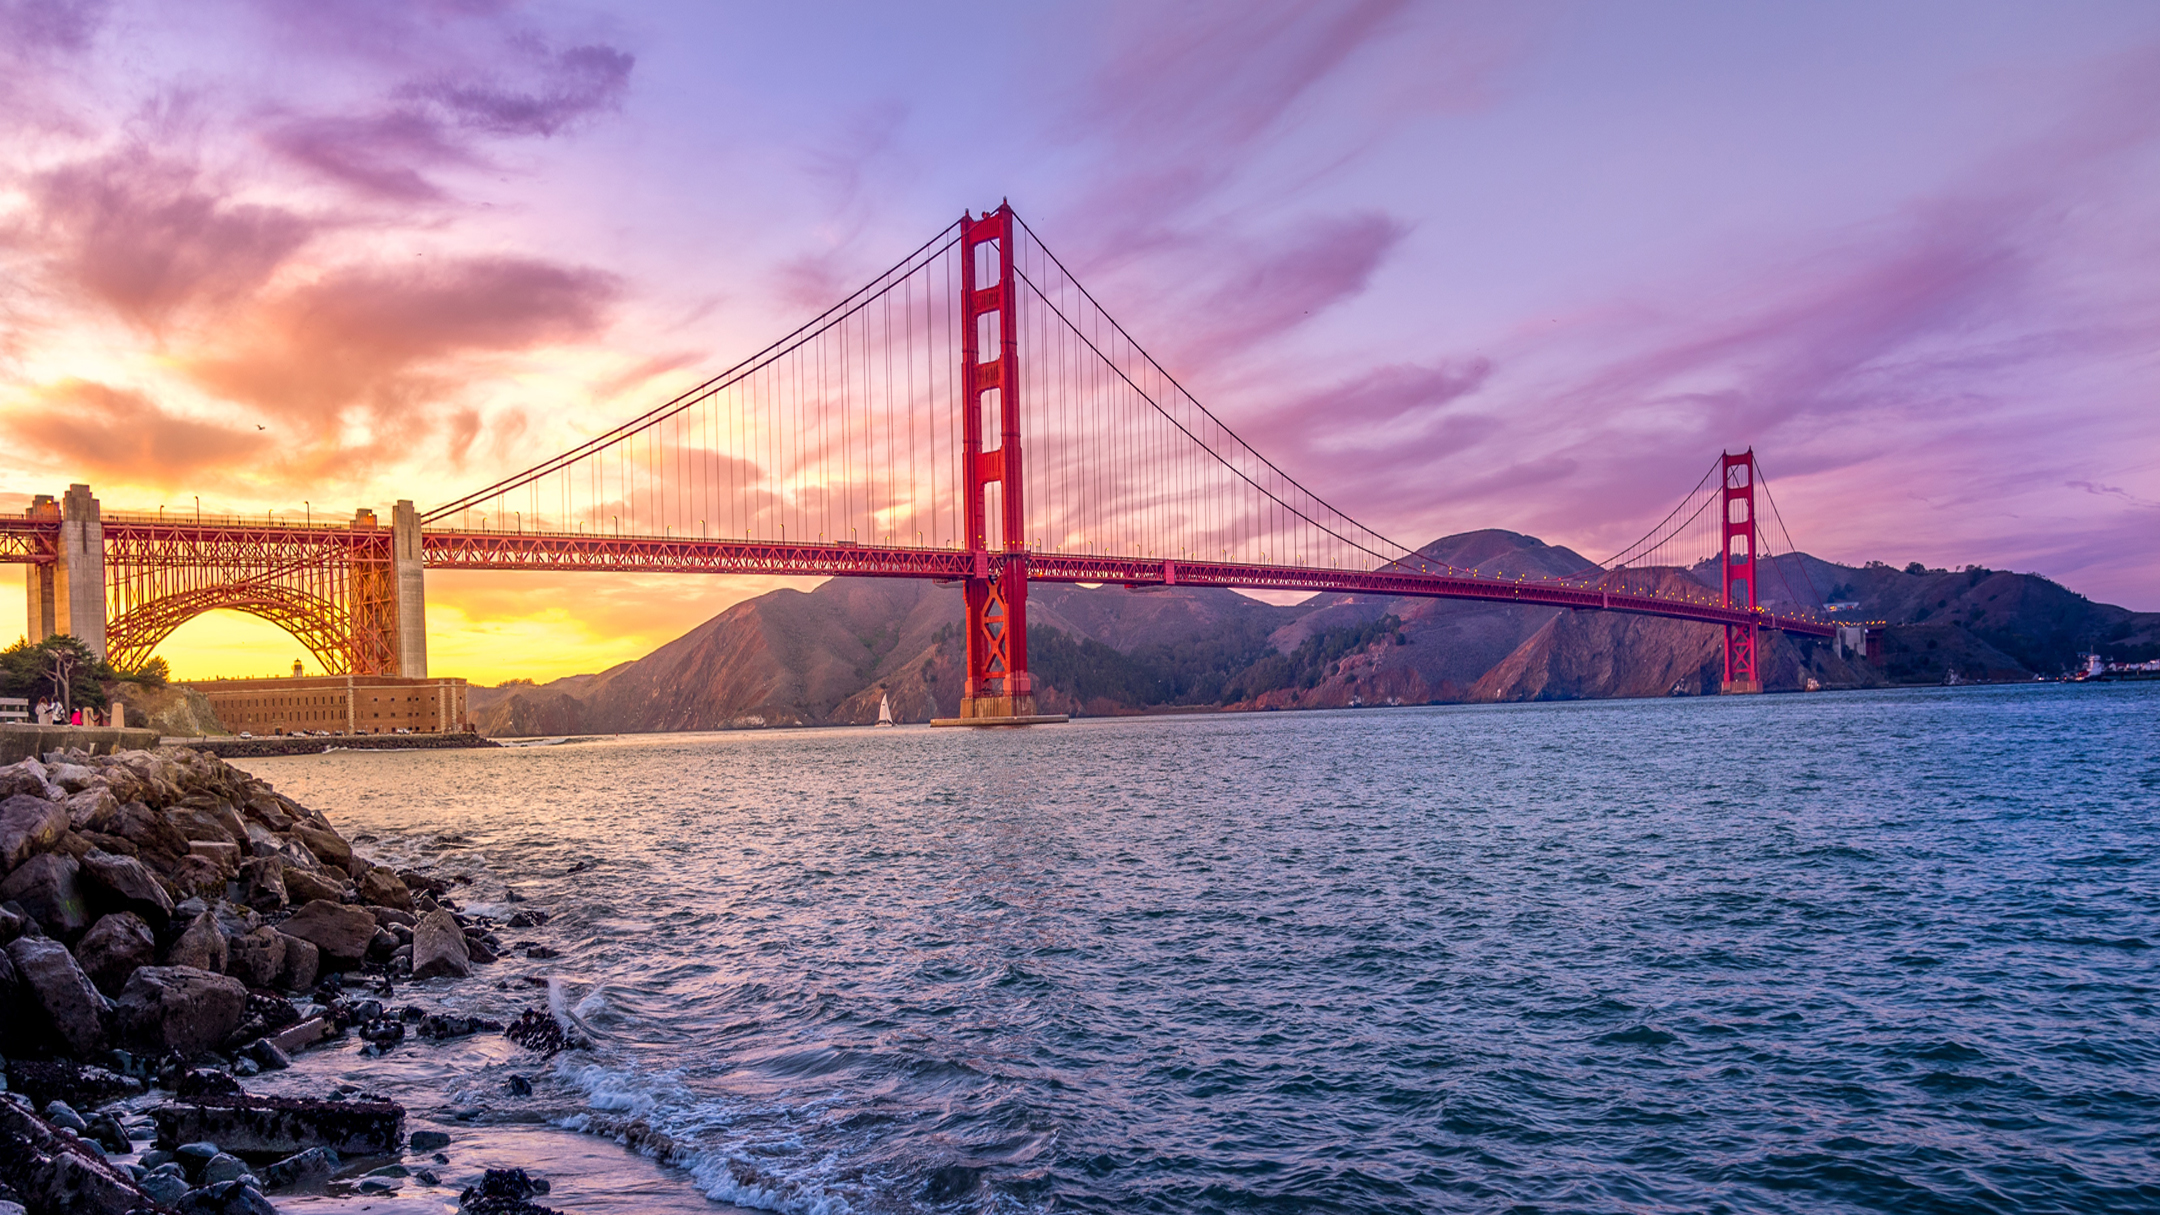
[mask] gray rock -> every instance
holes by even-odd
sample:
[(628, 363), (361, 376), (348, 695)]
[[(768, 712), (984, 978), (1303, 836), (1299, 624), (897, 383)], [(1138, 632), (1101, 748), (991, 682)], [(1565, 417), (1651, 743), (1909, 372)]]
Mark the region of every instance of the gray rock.
[(33, 930), (34, 922), (18, 907), (12, 904), (0, 903), (0, 945)]
[(427, 1130), (412, 1132), (409, 1140), (410, 1146), (414, 1151), (431, 1151), (445, 1147), (451, 1142), (450, 1137), (446, 1132)]
[(100, 1112), (92, 1115), (85, 1120), (84, 1136), (97, 1142), (113, 1154), (126, 1154), (134, 1150), (127, 1131), (112, 1114)]
[(390, 1155), (403, 1141), (404, 1109), (393, 1102), (254, 1097), (236, 1094), (167, 1103), (148, 1111), (158, 1124), (160, 1143), (202, 1138), (240, 1156), (286, 1156), (316, 1147), (328, 1147), (342, 1156)]
[(55, 1099), (46, 1104), (43, 1115), (48, 1123), (56, 1127), (73, 1131), (80, 1135), (88, 1131), (87, 1123), (80, 1114), (65, 1102)]
[(172, 884), (185, 895), (206, 898), (220, 898), (225, 891), (226, 875), (216, 862), (201, 856), (187, 854), (174, 862), (167, 874)]
[(170, 870), (180, 858), (188, 855), (188, 840), (159, 813), (140, 801), (130, 801), (122, 806), (109, 829), (109, 833), (125, 839), (135, 845), (145, 860), (157, 867)]
[(290, 1059), (282, 1049), (272, 1040), (265, 1038), (256, 1041), (243, 1048), (242, 1053), (264, 1071), (282, 1070), (290, 1067)]
[(376, 922), (365, 908), (315, 899), (277, 927), (281, 932), (313, 943), (321, 951), (324, 967), (351, 970), (363, 958), (377, 930)]
[(310, 901), (319, 900), (340, 902), (347, 887), (329, 878), (300, 868), (287, 865), (283, 873), (283, 880), (288, 898), (292, 902), (303, 904)]
[(173, 1149), (173, 1155), (188, 1177), (196, 1177), (207, 1162), (219, 1154), (221, 1149), (217, 1143), (209, 1141), (193, 1141), (180, 1144)]
[(191, 841), (225, 843), (237, 846), (247, 838), (244, 823), (231, 806), (216, 798), (191, 794), (180, 804), (167, 811), (167, 819)]
[(0, 768), (0, 801), (18, 795), (26, 795), (54, 802), (60, 801), (65, 794), (47, 778), (45, 766), (38, 760), (33, 758)]
[(313, 822), (299, 821), (291, 827), (290, 834), (311, 851), (323, 864), (338, 869), (347, 869), (353, 857), (350, 845), (334, 831)]
[(63, 944), (48, 938), (20, 937), (5, 947), (21, 986), (29, 992), (36, 1008), (42, 1012), (52, 1033), (79, 1058), (88, 1058), (105, 1048), (107, 1004)]
[(239, 1158), (221, 1151), (203, 1165), (199, 1178), (200, 1184), (211, 1185), (221, 1182), (237, 1180), (241, 1175), (250, 1171)]
[(169, 895), (150, 869), (138, 859), (92, 849), (80, 859), (81, 873), (92, 903), (132, 912), (155, 926), (164, 924), (172, 917), (174, 909)]
[(307, 1047), (328, 1037), (334, 1032), (334, 1027), (326, 1017), (318, 1015), (306, 1018), (269, 1036), (266, 1040), (287, 1056), (296, 1054)]
[(408, 912), (414, 911), (414, 904), (410, 889), (388, 868), (375, 868), (356, 880), (356, 887), (363, 903)]
[(289, 898), (285, 881), (283, 860), (276, 857), (253, 857), (240, 866), (239, 878), (242, 898), (250, 908), (260, 912), (272, 912), (286, 907)]
[(59, 1133), (16, 1102), (0, 1099), (0, 1182), (10, 1187), (27, 1208), (43, 1212), (66, 1212), (70, 1215), (124, 1215), (149, 1208), (151, 1201), (128, 1174), (105, 1160), (81, 1141)]
[(238, 846), (228, 841), (218, 841), (191, 839), (188, 844), (188, 854), (204, 858), (216, 866), (222, 874), (230, 875), (236, 873), (241, 859)]
[(215, 973), (225, 971), (228, 954), (226, 939), (212, 911), (205, 909), (167, 950), (164, 963), (169, 966), (190, 967)]
[(161, 1204), (169, 1206), (176, 1204), (190, 1189), (184, 1178), (162, 1173), (153, 1172), (144, 1176), (137, 1184), (144, 1194)]
[(269, 988), (277, 983), (284, 970), (287, 937), (266, 925), (227, 940), (228, 957), (225, 972), (253, 988)]
[(257, 858), (274, 856), (280, 853), (283, 842), (274, 832), (261, 823), (250, 821), (244, 824), (246, 843), (251, 854)]
[(144, 920), (131, 912), (122, 911), (103, 916), (78, 943), (74, 951), (80, 967), (99, 991), (109, 996), (117, 995), (135, 969), (155, 963), (156, 943), (152, 930)]
[(145, 1053), (158, 1054), (171, 1050), (187, 1055), (215, 1047), (237, 1028), (246, 1014), (247, 989), (233, 978), (186, 966), (144, 967), (133, 974), (119, 996), (117, 1013), (121, 1033), (130, 1044)]
[(181, 1215), (278, 1215), (276, 1207), (242, 1180), (230, 1180), (189, 1191), (173, 1206)]
[(0, 900), (13, 901), (38, 922), (49, 935), (72, 939), (89, 926), (88, 908), (80, 887), (78, 862), (64, 853), (42, 853), (27, 860), (0, 882)]
[(0, 869), (12, 870), (34, 855), (52, 848), (69, 828), (68, 814), (62, 805), (26, 794), (17, 794), (0, 801)]
[(263, 1168), (258, 1174), (266, 1187), (274, 1189), (301, 1189), (318, 1188), (325, 1184), (340, 1166), (340, 1160), (336, 1152), (328, 1148), (317, 1147), (296, 1153)]
[(95, 768), (84, 765), (63, 762), (56, 764), (47, 763), (45, 773), (48, 780), (59, 787), (64, 792), (70, 794), (78, 793), (98, 783), (98, 774)]
[(420, 979), (440, 976), (465, 977), (471, 973), (471, 957), (463, 930), (450, 912), (437, 910), (424, 915), (413, 929), (413, 978)]
[(109, 789), (99, 786), (82, 790), (65, 798), (62, 804), (69, 816), (71, 827), (78, 831), (103, 830), (118, 813), (120, 803)]
[(320, 972), (320, 950), (312, 942), (281, 933), (285, 944), (284, 965), (276, 985), (288, 991), (303, 992), (313, 987)]

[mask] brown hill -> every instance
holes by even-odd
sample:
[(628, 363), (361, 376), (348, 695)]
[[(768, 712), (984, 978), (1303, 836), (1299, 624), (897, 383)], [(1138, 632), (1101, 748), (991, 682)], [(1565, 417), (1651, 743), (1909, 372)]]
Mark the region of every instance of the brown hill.
[[(1650, 696), (1715, 693), (1721, 673), (1722, 630), (1694, 623), (1594, 612), (1360, 595), (1321, 595), (1284, 608), (1221, 589), (1174, 587), (1141, 591), (1044, 583), (1030, 588), (1030, 645), (1045, 709), (1102, 714), (1166, 708), (1313, 708), (1368, 704)], [(472, 691), (473, 713), (492, 735), (532, 735), (869, 723), (883, 694), (903, 722), (956, 713), (963, 663), (959, 590), (909, 580), (834, 579), (809, 592), (779, 591), (736, 605), (644, 658), (591, 676)], [(1996, 572), (1847, 567), (1797, 555), (1780, 558), (1763, 580), (1765, 604), (1783, 608), (1821, 598), (1848, 604), (1842, 618), (1890, 621), (1880, 666), (1856, 660), (1829, 643), (1765, 634), (1761, 671), (1770, 690), (1944, 682), (1953, 670), (1964, 679), (2027, 679), (2068, 669), (2078, 650), (2097, 646), (2116, 658), (2160, 657), (2160, 616), (2092, 603), (2040, 577)], [(1578, 554), (1516, 533), (1488, 530), (1443, 538), (1420, 550), (1425, 558), (1487, 573), (1538, 577), (1580, 572), (1590, 564)], [(1691, 570), (1628, 570), (1629, 584), (1671, 591), (1715, 581)]]

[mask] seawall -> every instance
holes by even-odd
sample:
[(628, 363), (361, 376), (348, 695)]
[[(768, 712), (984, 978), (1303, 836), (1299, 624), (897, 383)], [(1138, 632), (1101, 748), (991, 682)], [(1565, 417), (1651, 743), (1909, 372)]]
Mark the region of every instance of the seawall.
[(167, 738), (166, 742), (227, 759), (323, 753), (336, 750), (378, 750), (391, 751), (480, 748), (496, 747), (501, 745), (472, 732), (404, 735), (361, 735), (322, 737), (287, 736), (246, 739), (231, 736), (202, 738)]
[(23, 725), (0, 723), (0, 767), (60, 750), (79, 748), (91, 754), (110, 754), (118, 750), (148, 749), (158, 746), (159, 736), (155, 730), (131, 728)]

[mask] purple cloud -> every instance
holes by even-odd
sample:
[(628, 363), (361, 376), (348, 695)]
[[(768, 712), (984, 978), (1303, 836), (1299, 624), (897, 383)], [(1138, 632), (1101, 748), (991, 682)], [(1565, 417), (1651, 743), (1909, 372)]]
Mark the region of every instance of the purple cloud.
[(191, 166), (134, 148), (52, 169), (31, 184), (37, 227), (60, 271), (86, 293), (138, 324), (156, 326), (190, 303), (236, 299), (256, 287), (317, 231), (317, 223), (284, 208), (227, 202), (223, 192)]
[(626, 90), (635, 60), (630, 54), (608, 46), (586, 45), (539, 57), (535, 79), (521, 86), (494, 80), (439, 79), (402, 90), (408, 96), (437, 103), (456, 125), (497, 136), (550, 136), (593, 113), (616, 108)]

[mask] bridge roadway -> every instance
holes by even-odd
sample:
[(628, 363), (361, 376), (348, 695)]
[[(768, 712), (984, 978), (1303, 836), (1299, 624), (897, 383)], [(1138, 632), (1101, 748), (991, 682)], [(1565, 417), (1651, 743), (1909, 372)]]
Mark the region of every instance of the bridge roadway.
[[(1025, 553), (1029, 581), (1354, 593), (1440, 598), (1631, 613), (1719, 625), (1756, 626), (1804, 636), (1831, 637), (1836, 626), (1814, 619), (1724, 606), (1706, 590), (1702, 601), (1601, 588), (1593, 583), (1473, 575), (1397, 562), (1368, 570), (1030, 551)], [(951, 549), (826, 543), (783, 543), (669, 536), (605, 536), (589, 533), (440, 529), (421, 530), (422, 562), (429, 569), (895, 577), (955, 580), (987, 573), (996, 554)], [(105, 541), (198, 555), (205, 565), (232, 567), (235, 552), (245, 552), (254, 569), (323, 559), (328, 549), (366, 560), (388, 543), (389, 532), (340, 522), (302, 523), (231, 517), (201, 519), (114, 512), (103, 517)], [(50, 563), (58, 550), (58, 522), (0, 515), (0, 563)]]

